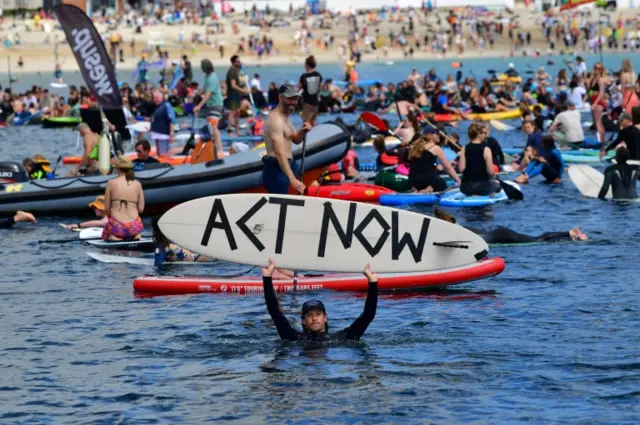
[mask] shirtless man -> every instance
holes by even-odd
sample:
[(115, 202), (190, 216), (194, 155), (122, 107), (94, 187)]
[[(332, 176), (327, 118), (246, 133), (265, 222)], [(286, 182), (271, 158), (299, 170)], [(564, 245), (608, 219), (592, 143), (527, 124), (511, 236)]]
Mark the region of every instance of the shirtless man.
[(421, 111), (420, 110), (419, 106), (413, 103), (406, 100), (399, 100), (394, 102), (386, 108), (379, 112), (380, 114), (384, 114), (397, 111), (403, 120), (407, 117), (409, 110)]
[(98, 171), (99, 149), (99, 135), (93, 132), (89, 126), (89, 125), (83, 122), (78, 125), (77, 130), (82, 138), (84, 150), (81, 160), (77, 167), (71, 171), (71, 175), (75, 176), (82, 175), (90, 175), (94, 174)]
[(291, 84), (285, 83), (279, 87), (279, 104), (269, 115), (264, 132), (266, 151), (266, 155), (262, 158), (264, 165), (262, 177), (264, 185), (269, 193), (276, 194), (288, 194), (290, 184), (300, 194), (304, 193), (306, 188), (303, 182), (297, 180), (298, 168), (292, 157), (292, 143), (299, 144), (303, 142), (305, 133), (312, 129), (312, 125), (305, 122), (297, 133), (288, 116), (295, 111), (301, 92), (297, 87)]

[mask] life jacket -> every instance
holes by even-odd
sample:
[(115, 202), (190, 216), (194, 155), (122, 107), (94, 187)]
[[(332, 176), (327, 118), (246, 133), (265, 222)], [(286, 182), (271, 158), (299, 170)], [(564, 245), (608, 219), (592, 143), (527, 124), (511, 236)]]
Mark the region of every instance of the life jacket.
[(328, 166), (324, 177), (324, 181), (339, 182), (342, 180), (343, 175), (341, 166), (337, 163), (335, 163)]
[(47, 173), (51, 173), (51, 164), (49, 160), (45, 158), (40, 158), (36, 159), (34, 158), (33, 160), (35, 163), (40, 165), (43, 170)]
[(253, 136), (262, 136), (264, 133), (264, 124), (265, 124), (263, 120), (258, 120), (254, 118), (250, 118), (247, 122), (251, 129), (251, 132)]

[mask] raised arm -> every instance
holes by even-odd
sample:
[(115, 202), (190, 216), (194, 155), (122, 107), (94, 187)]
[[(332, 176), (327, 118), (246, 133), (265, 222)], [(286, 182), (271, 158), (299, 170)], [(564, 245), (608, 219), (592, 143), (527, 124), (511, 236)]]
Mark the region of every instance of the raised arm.
[(263, 284), (266, 306), (281, 339), (291, 341), (295, 341), (299, 339), (299, 333), (294, 329), (291, 326), (281, 310), (273, 287), (272, 279), (272, 275), (275, 265), (270, 261), (269, 267), (263, 269)]
[(375, 317), (377, 307), (378, 293), (378, 283), (376, 274), (370, 272), (368, 264), (365, 270), (365, 275), (368, 280), (368, 292), (363, 313), (352, 323), (352, 325), (345, 329), (344, 332), (347, 339), (358, 340), (364, 333)]

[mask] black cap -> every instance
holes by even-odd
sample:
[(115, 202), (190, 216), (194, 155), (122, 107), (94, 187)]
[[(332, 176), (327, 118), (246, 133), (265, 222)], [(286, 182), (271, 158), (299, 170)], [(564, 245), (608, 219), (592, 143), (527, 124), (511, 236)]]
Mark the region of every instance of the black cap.
[(283, 83), (279, 88), (279, 94), (284, 96), (285, 97), (297, 97), (301, 96), (303, 90), (299, 90), (295, 85), (288, 83)]
[(303, 318), (309, 311), (314, 310), (320, 310), (326, 313), (326, 311), (324, 305), (320, 300), (313, 299), (308, 301), (303, 304), (301, 314)]

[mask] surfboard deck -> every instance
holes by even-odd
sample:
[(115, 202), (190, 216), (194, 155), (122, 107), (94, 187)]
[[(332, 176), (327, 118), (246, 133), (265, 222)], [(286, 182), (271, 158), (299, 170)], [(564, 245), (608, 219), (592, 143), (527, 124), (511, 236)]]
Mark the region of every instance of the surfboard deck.
[(191, 251), (225, 261), (264, 267), (272, 257), (279, 267), (332, 272), (360, 272), (368, 262), (377, 273), (416, 272), (446, 269), (475, 263), (488, 255), (488, 246), (481, 237), (460, 226), (417, 213), (364, 203), (286, 195), (234, 194), (201, 198), (178, 205), (164, 214), (159, 222), (161, 230), (173, 242)]
[[(568, 169), (568, 173), (571, 180), (583, 196), (591, 198), (597, 198), (604, 181), (604, 175), (589, 165), (571, 165)], [(612, 192), (610, 188), (605, 197), (607, 199), (612, 199)]]

